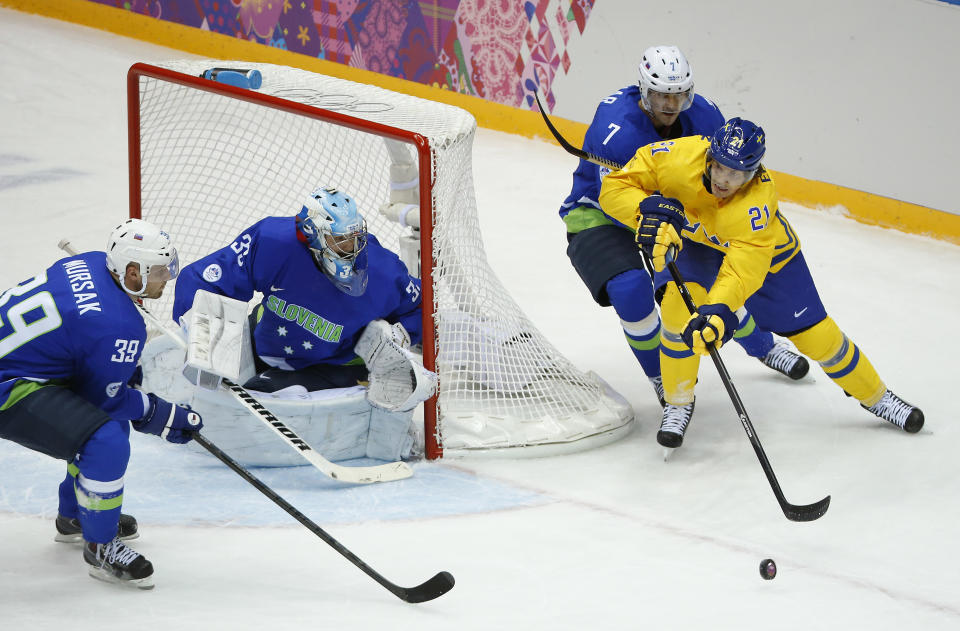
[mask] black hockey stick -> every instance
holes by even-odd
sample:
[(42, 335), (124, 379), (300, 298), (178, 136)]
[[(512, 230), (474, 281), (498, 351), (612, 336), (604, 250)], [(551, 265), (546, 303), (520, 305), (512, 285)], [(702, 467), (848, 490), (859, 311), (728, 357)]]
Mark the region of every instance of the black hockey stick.
[[(801, 522), (817, 520), (828, 510), (831, 499), (829, 495), (817, 502), (806, 505), (795, 505), (787, 501), (780, 486), (741, 399), (714, 344), (710, 343), (707, 349), (745, 430), (778, 502), (788, 520)], [(669, 271), (689, 312), (693, 315), (697, 309), (675, 262), (671, 260), (668, 264)]]
[[(785, 497), (738, 393), (714, 345), (710, 344), (708, 348), (712, 359), (756, 454), (779, 504), (786, 517), (792, 521), (812, 521), (818, 519), (827, 511), (831, 499), (829, 495), (816, 503), (805, 505), (790, 504)], [(537, 92), (535, 97), (539, 110), (547, 126), (557, 141), (567, 152), (597, 165), (619, 170), (623, 165), (594, 155), (573, 146), (561, 136), (549, 119), (540, 101)], [(671, 260), (668, 265), (671, 276), (678, 288), (686, 306), (692, 315), (696, 310), (696, 306), (675, 263)], [(652, 263), (644, 256), (645, 263), (652, 269)]]
[(440, 572), (422, 584), (409, 588), (398, 586), (385, 578), (280, 496), (219, 448), (208, 440), (198, 432), (193, 432), (193, 439), (247, 481), (294, 518), (369, 576), (403, 601), (410, 603), (419, 603), (434, 599), (451, 590), (455, 584), (454, 577), (448, 572), (444, 571)]
[(548, 128), (554, 137), (564, 150), (573, 155), (589, 162), (615, 170), (621, 169), (623, 165), (580, 149), (569, 143), (554, 126), (543, 108), (536, 91), (534, 94), (540, 112)]

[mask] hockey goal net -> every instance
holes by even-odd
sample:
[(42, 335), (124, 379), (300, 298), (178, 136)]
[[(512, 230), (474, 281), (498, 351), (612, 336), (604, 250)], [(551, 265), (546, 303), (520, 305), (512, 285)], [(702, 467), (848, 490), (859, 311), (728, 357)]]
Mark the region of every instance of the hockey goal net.
[[(285, 66), (202, 60), (131, 66), (128, 77), (128, 94), (131, 216), (149, 220), (172, 234), (183, 266), (232, 242), (245, 228), (268, 215), (289, 216), (298, 212), (307, 194), (319, 185), (332, 185), (353, 194), (372, 231), (386, 247), (402, 253), (412, 272), (418, 272), (403, 246), (418, 239), (424, 306), (423, 364), (439, 373), (440, 392), (424, 406), (426, 457), (498, 453), (534, 455), (571, 451), (609, 442), (628, 432), (634, 416), (628, 403), (594, 374), (579, 371), (552, 346), (521, 311), (489, 267), (481, 238), (472, 177), (472, 147), (476, 126), (473, 116), (460, 108)], [(243, 89), (199, 77), (208, 68), (258, 69), (263, 79), (260, 89)], [(406, 205), (406, 227), (380, 212), (399, 201)], [(162, 318), (171, 318), (172, 290), (152, 308)], [(419, 218), (420, 231), (412, 229), (410, 211)]]

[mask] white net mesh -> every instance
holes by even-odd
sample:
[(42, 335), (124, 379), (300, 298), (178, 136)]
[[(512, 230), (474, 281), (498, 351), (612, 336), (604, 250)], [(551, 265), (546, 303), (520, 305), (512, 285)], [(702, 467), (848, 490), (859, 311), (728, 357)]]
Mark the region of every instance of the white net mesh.
[[(592, 373), (581, 373), (550, 344), (519, 309), (490, 268), (482, 245), (473, 186), (471, 156), (476, 122), (462, 109), (365, 85), (281, 66), (218, 61), (169, 62), (159, 66), (194, 77), (211, 67), (255, 68), (261, 72), (264, 84), (246, 100), (163, 79), (140, 75), (140, 215), (171, 233), (185, 265), (231, 242), (247, 227), (267, 215), (295, 215), (308, 193), (318, 185), (333, 185), (352, 194), (367, 219), (370, 230), (387, 247), (398, 252), (400, 238), (411, 231), (377, 212), (394, 200), (390, 193), (407, 185), (391, 180), (391, 164), (419, 162), (413, 145), (384, 138), (374, 123), (421, 135), (429, 143), (433, 180), (429, 198), (420, 202), (432, 206), (432, 254), (432, 272), (433, 305), (423, 305), (433, 316), (437, 343), (423, 351), (426, 358), (433, 357), (440, 379), (436, 432), (427, 427), (428, 440), (436, 438), (448, 456), (524, 447), (531, 453), (571, 450), (613, 440), (627, 431), (634, 416), (628, 404)], [(262, 94), (340, 114), (338, 122), (314, 119), (307, 111), (283, 112)], [(170, 318), (172, 290), (152, 309), (164, 318)]]

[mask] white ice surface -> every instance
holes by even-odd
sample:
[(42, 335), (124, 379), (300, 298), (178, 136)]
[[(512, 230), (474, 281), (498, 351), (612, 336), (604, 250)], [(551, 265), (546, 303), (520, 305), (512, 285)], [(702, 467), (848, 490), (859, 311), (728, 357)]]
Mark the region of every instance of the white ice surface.
[[(960, 445), (954, 396), (960, 247), (861, 225), (834, 213), (783, 205), (798, 232), (828, 311), (867, 354), (893, 389), (925, 409), (928, 424), (919, 435), (907, 435), (871, 417), (814, 368), (804, 381), (791, 384), (732, 347), (723, 355), (789, 500), (805, 504), (831, 493), (833, 505), (821, 521), (798, 524), (784, 519), (711, 364), (702, 364), (696, 414), (683, 449), (665, 464), (654, 439), (659, 413), (650, 389), (627, 348), (614, 313), (594, 306), (565, 258), (563, 229), (555, 210), (567, 192), (575, 160), (554, 146), (481, 129), (475, 150), (475, 175), (483, 233), (493, 266), (526, 313), (575, 365), (596, 371), (629, 399), (639, 414), (639, 429), (618, 444), (576, 455), (544, 459), (419, 463), (411, 480), (373, 487), (341, 487), (306, 468), (254, 471), (384, 576), (408, 587), (446, 569), (458, 579), (452, 592), (431, 603), (411, 605), (400, 602), (215, 460), (194, 451), (135, 434), (124, 506), (139, 518), (143, 536), (133, 544), (155, 564), (157, 588), (147, 593), (91, 581), (76, 547), (53, 543), (53, 519), (62, 464), (4, 441), (0, 447), (0, 629), (116, 629), (550, 629), (960, 629), (960, 479), (957, 461)], [(0, 288), (22, 281), (60, 256), (55, 243), (66, 235), (85, 248), (99, 248), (111, 228), (126, 216), (125, 70), (134, 62), (174, 58), (182, 53), (0, 8)], [(762, 582), (757, 567), (763, 557), (777, 559), (779, 577)]]

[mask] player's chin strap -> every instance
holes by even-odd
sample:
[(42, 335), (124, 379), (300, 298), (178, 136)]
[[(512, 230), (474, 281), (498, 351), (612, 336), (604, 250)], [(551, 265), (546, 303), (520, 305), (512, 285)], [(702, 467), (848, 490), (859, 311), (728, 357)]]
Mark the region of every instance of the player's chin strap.
[(372, 405), (390, 411), (408, 411), (435, 394), (438, 383), (437, 375), (424, 367), (408, 349), (410, 345), (409, 335), (400, 323), (392, 325), (384, 320), (376, 320), (368, 324), (355, 346), (354, 350), (364, 361), (369, 371), (369, 383), (366, 400)]
[[(361, 484), (399, 480), (412, 476), (412, 470), (405, 462), (393, 462), (382, 465), (362, 467), (349, 467), (335, 464), (326, 459), (278, 419), (242, 387), (228, 379), (224, 378), (220, 383), (220, 387), (230, 393), (253, 415), (270, 428), (305, 459), (327, 476), (344, 482)], [(140, 304), (135, 303), (140, 312), (162, 332), (173, 340), (186, 351), (187, 343), (180, 335), (169, 330), (162, 321)], [(77, 255), (76, 251), (66, 238), (59, 242), (58, 246), (71, 255)]]

